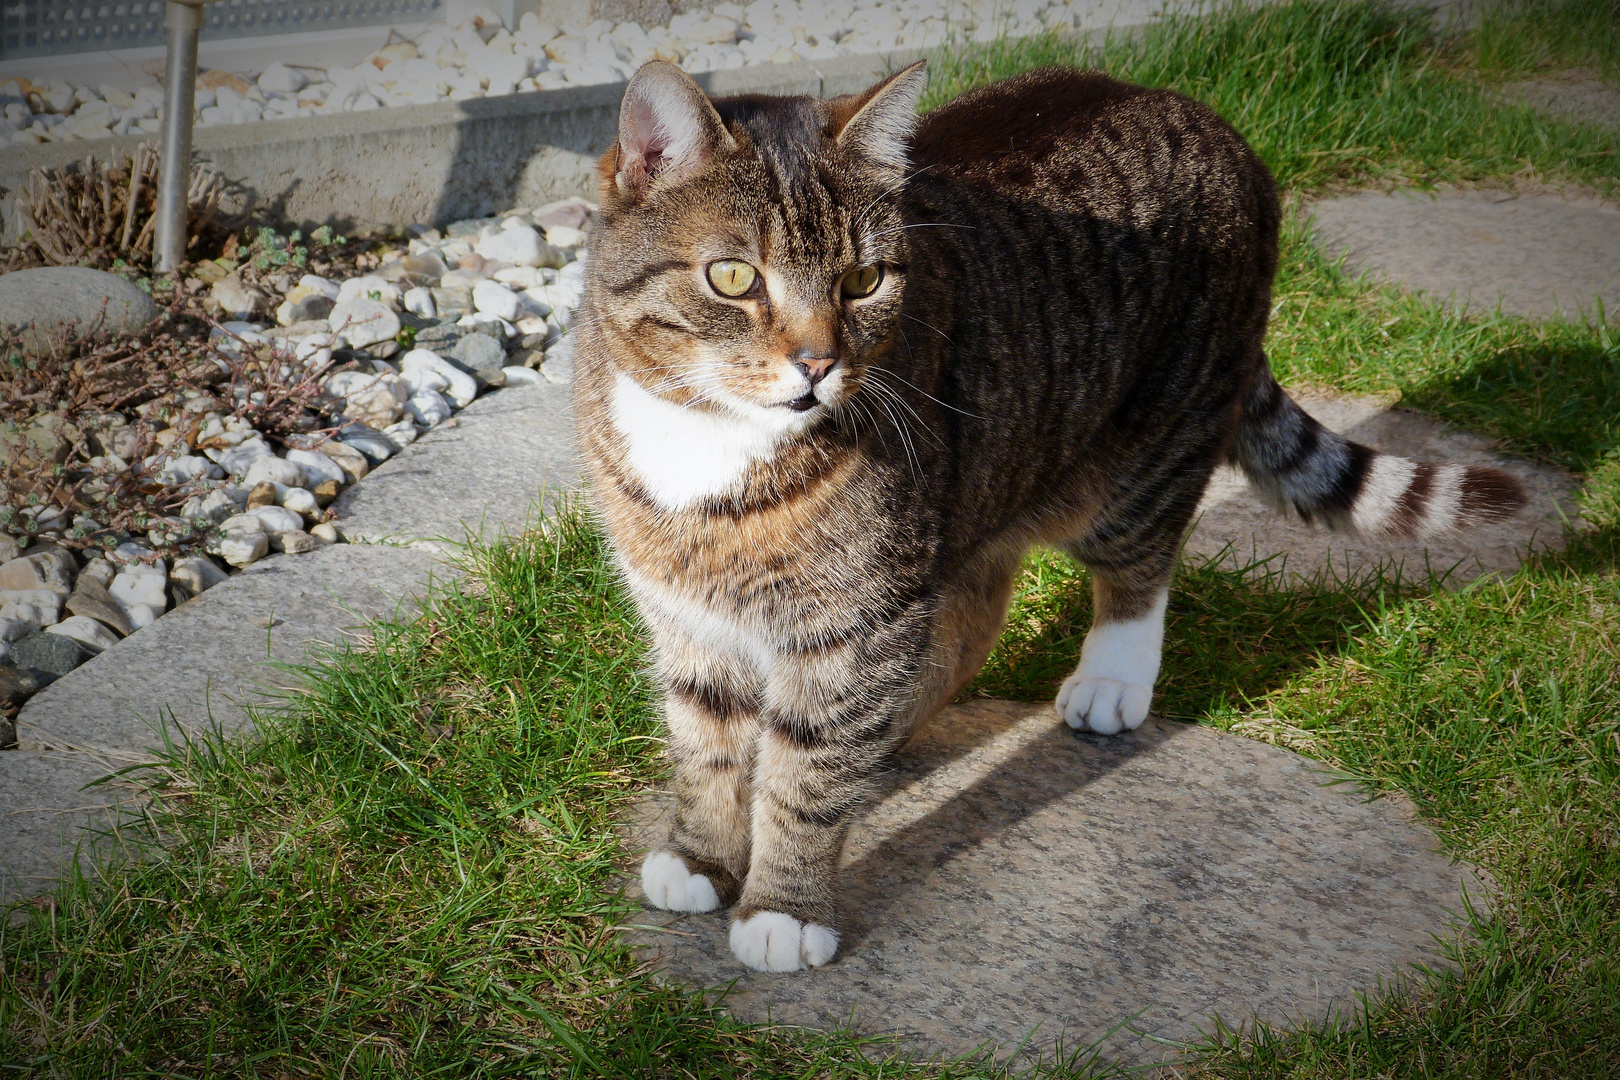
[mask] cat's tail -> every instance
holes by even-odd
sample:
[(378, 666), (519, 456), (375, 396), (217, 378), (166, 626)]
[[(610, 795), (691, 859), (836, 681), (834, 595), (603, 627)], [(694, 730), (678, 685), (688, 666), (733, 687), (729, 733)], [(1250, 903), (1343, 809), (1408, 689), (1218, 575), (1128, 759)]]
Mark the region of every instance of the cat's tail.
[(1525, 491), (1517, 478), (1497, 469), (1452, 463), (1420, 463), (1379, 452), (1346, 439), (1321, 425), (1289, 397), (1266, 368), (1247, 394), (1232, 456), (1261, 495), (1281, 510), (1294, 512), (1307, 521), (1322, 521), (1332, 529), (1378, 539), (1426, 538), (1508, 518), (1527, 503)]

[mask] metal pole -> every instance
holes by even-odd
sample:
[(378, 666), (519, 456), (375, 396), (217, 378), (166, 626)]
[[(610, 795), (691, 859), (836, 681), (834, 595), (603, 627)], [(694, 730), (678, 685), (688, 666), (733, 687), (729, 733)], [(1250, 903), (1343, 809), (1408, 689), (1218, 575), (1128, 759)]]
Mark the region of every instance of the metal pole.
[(204, 0), (167, 0), (166, 13), (168, 36), (160, 179), (155, 234), (155, 260), (158, 271), (175, 271), (184, 260), (187, 242), (188, 210), (187, 198), (191, 169), (191, 149), (199, 41)]

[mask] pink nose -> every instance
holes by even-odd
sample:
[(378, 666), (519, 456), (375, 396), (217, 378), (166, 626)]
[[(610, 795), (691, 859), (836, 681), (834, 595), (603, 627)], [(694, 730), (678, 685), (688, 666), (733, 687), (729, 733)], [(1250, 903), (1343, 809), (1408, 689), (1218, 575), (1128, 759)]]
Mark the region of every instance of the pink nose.
[(820, 382), (837, 362), (837, 356), (812, 356), (802, 352), (793, 358), (793, 363), (808, 379), (813, 386)]

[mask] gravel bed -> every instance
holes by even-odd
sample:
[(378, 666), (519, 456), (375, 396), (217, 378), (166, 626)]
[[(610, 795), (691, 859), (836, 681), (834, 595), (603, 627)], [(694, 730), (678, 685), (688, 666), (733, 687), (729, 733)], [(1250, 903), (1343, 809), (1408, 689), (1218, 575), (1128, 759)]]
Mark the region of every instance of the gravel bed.
[(0, 712), (12, 715), (33, 692), (272, 551), (299, 555), (343, 539), (326, 509), (343, 490), (436, 425), (456, 425), (455, 413), (486, 391), (521, 382), (566, 381), (572, 369), (569, 330), (581, 291), (593, 205), (577, 198), (446, 227), (411, 226), (402, 242), (377, 245), (324, 277), (264, 258), (260, 245), (194, 264), (179, 285), (184, 301), (214, 317), (215, 330), (186, 357), (214, 375), (148, 391), (123, 412), (43, 410), (25, 423), (8, 422), (0, 436), (0, 467), (52, 473), (74, 489), (0, 504)]
[[(620, 81), (650, 59), (670, 60), (692, 73), (935, 46), (950, 40), (980, 40), (1074, 28), (1100, 8), (1094, 0), (825, 0), (759, 0), (747, 5), (724, 3), (674, 16), (668, 25), (645, 28), (636, 23), (599, 20), (585, 27), (562, 27), (526, 13), (517, 27), (505, 27), (496, 13), (484, 10), (454, 27), (436, 23), (409, 41), (390, 42), (354, 68), (323, 70), (276, 62), (260, 73), (202, 72), (197, 82), (197, 123), (206, 126), (424, 104)], [(133, 92), (110, 85), (73, 84), (59, 79), (15, 79), (0, 84), (0, 137), (21, 144), (159, 132), (163, 91), (147, 86)]]

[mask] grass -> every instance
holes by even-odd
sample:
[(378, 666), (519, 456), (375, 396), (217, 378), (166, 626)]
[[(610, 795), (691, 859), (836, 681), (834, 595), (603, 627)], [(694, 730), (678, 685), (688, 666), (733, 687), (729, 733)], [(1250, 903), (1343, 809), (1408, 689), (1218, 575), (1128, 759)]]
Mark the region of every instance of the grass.
[[(99, 884), (77, 880), (0, 930), (0, 1067), (17, 1076), (109, 1077), (698, 1076), (998, 1077), (972, 1062), (910, 1064), (849, 1036), (738, 1026), (692, 995), (659, 986), (620, 946), (610, 926), (635, 915), (618, 894), (613, 868), (625, 854), (612, 823), (657, 770), (657, 734), (636, 626), (590, 526), (566, 513), (550, 529), (469, 553), (470, 578), (439, 593), (421, 621), (377, 628), (370, 648), (331, 657), (288, 713), (263, 718), (262, 740), (208, 739), (180, 746), (150, 775), (166, 856)], [(1347, 1023), (1218, 1033), (1176, 1065), (1180, 1077), (1602, 1077), (1620, 1074), (1620, 494), (1620, 343), (1606, 325), (1454, 314), (1346, 275), (1315, 255), (1297, 228), (1287, 235), (1269, 351), (1284, 380), (1385, 392), (1582, 474), (1589, 531), (1510, 577), (1450, 591), (1378, 577), (1285, 590), (1269, 571), (1187, 566), (1174, 590), (1159, 711), (1293, 747), (1380, 791), (1406, 794), (1449, 850), (1482, 866), (1494, 881), (1491, 913), (1477, 915), (1452, 969), (1371, 997)], [(1294, 194), (1389, 180), (1502, 182), (1513, 173), (1602, 185), (1615, 150), (1594, 154), (1591, 132), (1481, 112), (1479, 38), (1437, 44), (1420, 24), (1361, 5), (1292, 5), (1269, 14), (1235, 11), (1206, 28), (1181, 20), (1106, 53), (1116, 71), (1193, 90), (1237, 119)], [(1007, 629), (975, 692), (1042, 699), (1071, 662), (1089, 618), (1084, 575), (1055, 556), (1033, 558)], [(946, 64), (936, 95), (1026, 64), (1063, 59), (1066, 42), (997, 43)], [(1080, 1057), (1056, 1075), (1105, 1075), (1109, 1064)]]

